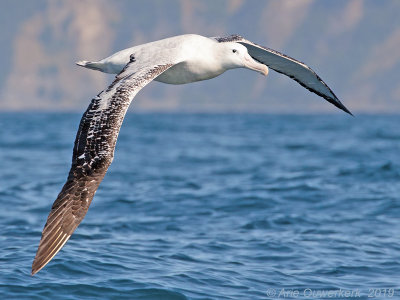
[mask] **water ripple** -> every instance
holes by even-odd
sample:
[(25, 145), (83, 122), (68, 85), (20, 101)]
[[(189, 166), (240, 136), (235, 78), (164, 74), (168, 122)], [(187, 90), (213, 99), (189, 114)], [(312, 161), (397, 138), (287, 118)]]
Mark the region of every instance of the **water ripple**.
[[(122, 128), (113, 163), (100, 188), (84, 221), (61, 252), (36, 276), (30, 277), (30, 268), (48, 212), (66, 177), (70, 164), (72, 145), (80, 114), (14, 114), (1, 114), (0, 123), (0, 159), (2, 166), (0, 173), (0, 245), (0, 299), (100, 299), (268, 299), (268, 289), (311, 289), (316, 292), (332, 289), (360, 289), (365, 300), (369, 288), (396, 288), (395, 298), (400, 296), (400, 243), (399, 239), (400, 191), (400, 118), (396, 116), (360, 116), (356, 118), (340, 116), (201, 115), (128, 115)], [(54, 121), (58, 126), (43, 126)]]

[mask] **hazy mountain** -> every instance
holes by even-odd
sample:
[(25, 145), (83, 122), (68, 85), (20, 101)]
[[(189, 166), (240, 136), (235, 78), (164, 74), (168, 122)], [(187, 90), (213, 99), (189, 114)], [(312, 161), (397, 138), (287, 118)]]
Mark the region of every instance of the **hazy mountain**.
[[(357, 112), (400, 112), (400, 1), (349, 0), (321, 1), (306, 0), (300, 1), (212, 0), (206, 1), (135, 1), (123, 0), (113, 1), (99, 0), (71, 1), (49, 0), (22, 1), (0, 0), (0, 62), (2, 69), (0, 76), (0, 110), (83, 110), (93, 96), (106, 87), (114, 77), (74, 66), (75, 61), (83, 59), (90, 60), (100, 59), (118, 50), (138, 44), (184, 33), (196, 33), (208, 36), (224, 35), (238, 33), (253, 41), (285, 53), (307, 63), (323, 78), (350, 110)], [(267, 78), (246, 70), (233, 70), (213, 80), (182, 86), (174, 86), (152, 83), (139, 94), (133, 106), (136, 111), (211, 111), (289, 112), (294, 113), (324, 111), (334, 111), (335, 108), (286, 77), (272, 71)]]

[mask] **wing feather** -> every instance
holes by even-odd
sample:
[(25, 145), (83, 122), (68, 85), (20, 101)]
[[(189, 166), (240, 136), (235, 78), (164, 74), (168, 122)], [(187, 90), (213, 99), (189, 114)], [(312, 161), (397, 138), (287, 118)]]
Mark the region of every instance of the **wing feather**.
[(139, 90), (174, 64), (159, 64), (145, 67), (134, 73), (130, 72), (130, 62), (108, 88), (92, 100), (81, 120), (75, 141), (72, 160), (72, 165), (66, 182), (53, 205), (43, 230), (42, 235), (36, 255), (32, 265), (32, 276), (44, 267), (58, 252), (68, 240), (85, 216), (95, 193), (113, 159), (115, 146), (121, 125), (127, 110), (132, 100)]
[(213, 38), (220, 42), (236, 42), (243, 45), (247, 48), (250, 55), (256, 60), (266, 65), (272, 69), (291, 78), (310, 91), (322, 97), (335, 106), (352, 115), (352, 113), (344, 106), (333, 92), (323, 80), (308, 66), (304, 63), (277, 51), (257, 44), (247, 40), (239, 35), (233, 35), (226, 37), (219, 37)]

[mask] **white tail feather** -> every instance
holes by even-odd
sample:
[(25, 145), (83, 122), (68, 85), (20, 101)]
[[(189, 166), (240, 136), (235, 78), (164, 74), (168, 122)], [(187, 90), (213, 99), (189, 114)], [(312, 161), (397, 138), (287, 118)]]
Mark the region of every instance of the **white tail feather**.
[(79, 61), (75, 63), (79, 66), (80, 66), (94, 70), (103, 71), (102, 64), (97, 62), (81, 61)]

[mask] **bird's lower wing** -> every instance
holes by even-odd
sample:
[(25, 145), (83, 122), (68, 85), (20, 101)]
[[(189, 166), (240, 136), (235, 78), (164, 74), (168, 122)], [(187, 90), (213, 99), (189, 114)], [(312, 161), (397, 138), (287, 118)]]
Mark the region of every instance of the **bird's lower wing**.
[(81, 120), (74, 145), (72, 164), (67, 181), (62, 189), (53, 205), (43, 230), (37, 253), (32, 265), (32, 275), (38, 272), (53, 258), (68, 240), (85, 216), (94, 195), (106, 172), (113, 159), (114, 150), (120, 128), (127, 110), (132, 100), (139, 90), (159, 75), (175, 64), (164, 63), (145, 67), (136, 72), (132, 73), (130, 67), (131, 61), (116, 78), (109, 88), (101, 93), (92, 100)]
[(250, 55), (256, 60), (266, 65), (270, 68), (291, 78), (310, 91), (313, 92), (322, 97), (337, 107), (350, 114), (352, 113), (344, 106), (333, 92), (323, 80), (307, 65), (293, 58), (272, 49), (258, 45), (245, 39), (238, 35), (232, 35), (227, 37), (219, 37), (213, 38), (220, 42), (236, 42), (242, 44), (247, 48)]

